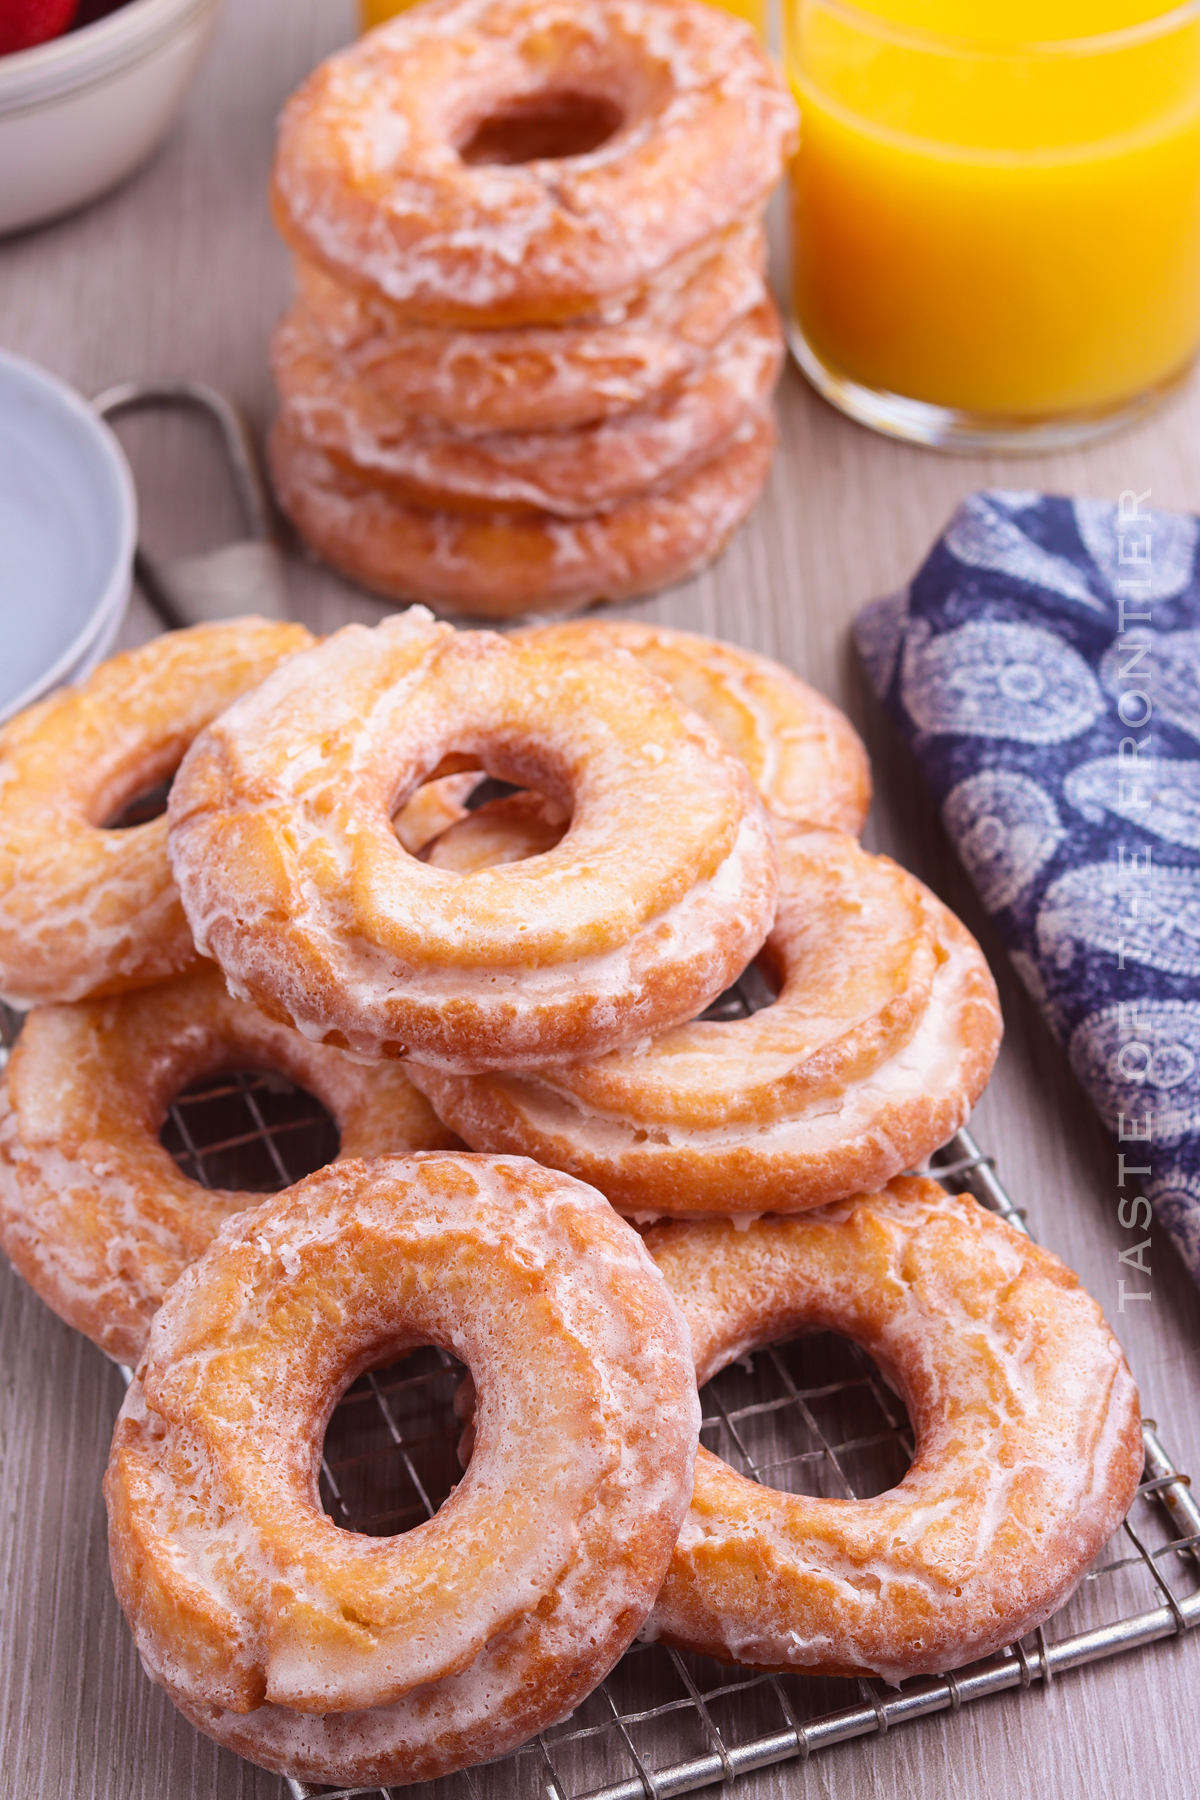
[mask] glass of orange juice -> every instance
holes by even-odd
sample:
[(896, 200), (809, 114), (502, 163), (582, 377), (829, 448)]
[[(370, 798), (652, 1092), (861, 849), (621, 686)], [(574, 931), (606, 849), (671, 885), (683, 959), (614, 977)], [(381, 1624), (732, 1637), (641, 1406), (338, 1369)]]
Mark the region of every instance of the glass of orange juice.
[(361, 27), (363, 31), (369, 30), (401, 12), (409, 9), (418, 0), (359, 0), (359, 8)]
[(801, 144), (791, 172), (790, 336), (795, 357), (818, 390), (852, 417), (898, 437), (949, 449), (1041, 449), (1079, 442), (1139, 415), (1186, 373), (1200, 346), (1200, 0), (1165, 12), (1151, 0), (868, 0), (785, 0), (784, 55), (801, 110)]
[[(767, 37), (769, 0), (714, 0), (727, 10), (751, 23), (765, 43)], [(367, 30), (416, 4), (418, 0), (359, 0), (362, 29)]]

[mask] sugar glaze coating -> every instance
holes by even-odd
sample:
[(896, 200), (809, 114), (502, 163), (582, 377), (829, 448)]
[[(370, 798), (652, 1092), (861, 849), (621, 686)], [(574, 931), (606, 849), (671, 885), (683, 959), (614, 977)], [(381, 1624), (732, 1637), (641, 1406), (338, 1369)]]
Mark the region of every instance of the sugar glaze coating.
[(314, 642), (303, 626), (246, 618), (167, 634), (102, 663), (81, 686), (61, 689), (13, 719), (0, 733), (0, 994), (8, 1004), (21, 1007), (124, 991), (167, 979), (195, 962), (196, 954), (167, 862), (165, 817), (119, 831), (102, 828), (123, 806), (171, 774), (195, 736), (222, 710), (288, 656)]
[(697, 634), (640, 622), (586, 619), (552, 626), (526, 628), (518, 637), (579, 656), (625, 651), (671, 686), (680, 702), (699, 715), (746, 764), (771, 813), (792, 822), (831, 827), (857, 836), (865, 821), (871, 798), (870, 769), (863, 744), (843, 712), (777, 662), (737, 646)]
[[(856, 836), (865, 822), (871, 799), (871, 771), (862, 741), (842, 711), (784, 666), (748, 650), (701, 635), (635, 621), (587, 619), (564, 624), (520, 628), (513, 637), (574, 655), (631, 654), (668, 686), (688, 709), (698, 714), (745, 763), (770, 812), (791, 822), (827, 826)], [(566, 815), (550, 801), (527, 809), (499, 800), (471, 814), (464, 803), (483, 777), (481, 773), (449, 775), (420, 789), (394, 823), (402, 842), (414, 855), (428, 848), (428, 859), (440, 866), (481, 867), (544, 852), (562, 837)], [(485, 845), (474, 840), (497, 820), (502, 832)], [(470, 834), (445, 838), (451, 827), (471, 818)]]
[[(777, 977), (777, 1001), (746, 1019), (690, 1022), (596, 1059), (468, 1076), (417, 1068), (412, 1075), (441, 1118), (477, 1149), (530, 1155), (596, 1185), (621, 1212), (638, 1217), (798, 1211), (877, 1186), (923, 1159), (964, 1123), (995, 1065), (1002, 1025), (994, 982), (975, 940), (931, 892), (887, 858), (871, 856), (843, 833), (779, 823), (776, 828), (780, 873), (780, 903), (761, 960)], [(481, 809), (438, 841), (467, 843), (489, 825)]]
[[(789, 92), (748, 26), (694, 0), (431, 0), (323, 63), (289, 101), (281, 121), (273, 180), (273, 211), (288, 245), (347, 283), (376, 289), (410, 321), (441, 326), (552, 323), (586, 314), (645, 285), (677, 258), (763, 206), (795, 143), (796, 111)], [(569, 107), (580, 99), (609, 108), (621, 124), (612, 136), (589, 153), (504, 164), (465, 162), (459, 151), (485, 121), (547, 102)]]
[(750, 1481), (701, 1448), (693, 1500), (646, 1634), (691, 1650), (756, 1667), (881, 1677), (888, 1682), (953, 1668), (998, 1651), (1036, 1626), (1066, 1599), (1131, 1504), (1143, 1468), (1138, 1395), (1123, 1354), (1096, 1304), (1062, 1263), (968, 1198), (952, 1198), (932, 1181), (904, 1179), (877, 1193), (793, 1218), (762, 1218), (739, 1230), (727, 1221), (659, 1226), (645, 1240), (687, 1318), (700, 1385), (748, 1350), (809, 1330), (831, 1330), (851, 1338), (873, 1356), (908, 1408), (916, 1439), (915, 1462), (895, 1489), (861, 1502), (786, 1494)]
[(340, 1130), (340, 1158), (460, 1147), (396, 1064), (364, 1065), (281, 1026), (227, 993), (217, 969), (206, 963), (168, 983), (107, 999), (40, 1008), (29, 1015), (0, 1085), (0, 1244), (18, 1271), (55, 1312), (119, 1362), (134, 1365), (144, 1350), (150, 1322), (171, 1283), (207, 1246), (225, 1218), (261, 1201), (257, 1193), (209, 1189), (184, 1174), (158, 1138), (171, 1101), (192, 1081), (227, 1070), (280, 1071), (327, 1106)]
[[(260, 1764), (300, 1778), (342, 1784), (425, 1779), (505, 1751), (571, 1711), (621, 1655), (651, 1607), (690, 1497), (699, 1412), (686, 1331), (662, 1278), (638, 1239), (591, 1189), (520, 1160), (431, 1155), (335, 1165), (228, 1224), (167, 1297), (117, 1424), (106, 1483), (114, 1582), (147, 1669), (200, 1729)], [(466, 1361), (479, 1396), (475, 1450), (465, 1477), (434, 1518), (395, 1538), (369, 1538), (339, 1530), (320, 1508), (317, 1483), (324, 1428), (339, 1396), (359, 1372), (431, 1342)]]
[(470, 435), (425, 419), (398, 414), (389, 396), (370, 383), (346, 377), (314, 328), (302, 319), (284, 323), (274, 335), (273, 368), (287, 427), (294, 435), (410, 506), (487, 514), (547, 512), (557, 517), (586, 518), (684, 478), (713, 459), (748, 417), (767, 406), (782, 366), (783, 336), (774, 304), (766, 295), (756, 309), (734, 325), (708, 358), (642, 407), (570, 429), (535, 430), (528, 426), (513, 431)]
[(571, 324), (480, 332), (411, 325), (373, 291), (345, 285), (302, 257), (296, 259), (298, 300), (285, 322), (299, 317), (316, 327), (344, 377), (366, 382), (401, 414), (437, 421), (462, 433), (559, 430), (584, 425), (643, 406), (695, 369), (736, 322), (762, 303), (765, 294), (766, 240), (762, 226), (757, 221), (732, 228), (687, 255), (630, 298)]
[[(562, 657), (485, 633), (456, 633), (417, 608), (372, 630), (348, 626), (229, 711), (195, 744), (172, 787), (171, 858), (197, 945), (219, 962), (234, 992), (311, 1037), (366, 1056), (403, 1057), (454, 1069), (518, 1066), (544, 1060), (548, 1045), (567, 1055), (593, 1053), (694, 1013), (732, 979), (764, 939), (776, 900), (775, 848), (767, 816), (743, 766), (654, 679), (635, 666)], [(492, 774), (546, 791), (572, 809), (572, 825), (558, 848), (535, 860), (463, 876), (416, 861), (397, 842), (390, 817), (450, 751), (479, 760)], [(645, 837), (635, 867), (627, 856), (626, 821), (641, 819)]]
[(310, 549), (349, 578), (388, 598), (422, 601), (450, 613), (500, 620), (569, 612), (597, 600), (619, 600), (646, 594), (685, 578), (716, 557), (756, 505), (768, 476), (777, 433), (770, 411), (750, 415), (715, 456), (681, 481), (582, 519), (548, 514), (476, 514), (409, 506), (383, 487), (340, 465), (298, 436), (287, 417), (277, 417), (269, 438), (268, 451), (275, 496)]

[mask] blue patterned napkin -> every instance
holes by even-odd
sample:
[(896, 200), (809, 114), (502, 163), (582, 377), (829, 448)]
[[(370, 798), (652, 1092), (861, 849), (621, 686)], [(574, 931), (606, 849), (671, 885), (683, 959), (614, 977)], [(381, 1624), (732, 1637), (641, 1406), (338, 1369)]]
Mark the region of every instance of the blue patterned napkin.
[(1128, 1232), (1121, 1308), (1149, 1290), (1149, 1210), (1134, 1203), (1145, 1195), (1200, 1284), (1200, 571), (1197, 567), (1198, 518), (1149, 511), (1149, 495), (1122, 494), (1117, 505), (1015, 492), (987, 492), (968, 497), (906, 591), (865, 608), (855, 625), (858, 647), (873, 686), (909, 741), (955, 845), (1016, 966), (1117, 1142), (1115, 1197)]

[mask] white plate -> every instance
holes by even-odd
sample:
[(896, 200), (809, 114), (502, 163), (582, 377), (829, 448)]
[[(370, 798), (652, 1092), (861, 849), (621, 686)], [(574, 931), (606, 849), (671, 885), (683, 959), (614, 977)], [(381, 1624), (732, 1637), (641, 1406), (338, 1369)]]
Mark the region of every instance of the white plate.
[(59, 216), (99, 196), (130, 174), (153, 152), (173, 122), (208, 49), (223, 0), (130, 0), (109, 16), (45, 44), (0, 58), (0, 234)]
[(7, 718), (62, 681), (81, 675), (112, 645), (130, 593), (137, 524), (136, 496), (128, 466), (116, 438), (73, 389), (27, 360), (0, 351), (0, 619), (3, 625), (3, 653), (0, 657), (0, 719)]

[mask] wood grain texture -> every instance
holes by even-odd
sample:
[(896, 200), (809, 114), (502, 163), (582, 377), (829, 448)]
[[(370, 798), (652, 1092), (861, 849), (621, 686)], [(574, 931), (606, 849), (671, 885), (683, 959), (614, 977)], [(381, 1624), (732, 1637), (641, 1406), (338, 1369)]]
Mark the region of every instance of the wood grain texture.
[[(871, 748), (879, 791), (866, 841), (895, 855), (931, 883), (980, 936), (999, 978), (1009, 1030), (998, 1070), (973, 1123), (1041, 1237), (1070, 1261), (1115, 1320), (1152, 1414), (1181, 1465), (1200, 1471), (1200, 1308), (1162, 1233), (1154, 1239), (1153, 1304), (1115, 1319), (1119, 1249), (1114, 1152), (979, 910), (904, 753), (870, 701), (848, 645), (848, 624), (859, 604), (904, 582), (963, 493), (987, 484), (1111, 498), (1132, 486), (1165, 508), (1200, 505), (1200, 388), (1195, 381), (1145, 425), (1090, 450), (1034, 460), (945, 459), (876, 438), (834, 415), (790, 371), (781, 390), (782, 443), (765, 503), (714, 570), (626, 613), (724, 636), (778, 657), (846, 706)], [(276, 110), (292, 87), (353, 29), (349, 0), (230, 0), (215, 55), (166, 148), (130, 185), (81, 216), (0, 244), (0, 343), (49, 365), (90, 393), (126, 376), (199, 377), (235, 395), (261, 430), (272, 408), (265, 344), (289, 291), (288, 262), (270, 227), (264, 195)], [(99, 1484), (121, 1384), (101, 1356), (44, 1310), (4, 1265), (0, 1272), (0, 1778), (5, 1794), (90, 1800), (278, 1800), (282, 1785), (201, 1740), (142, 1675), (109, 1585)], [(1013, 1694), (745, 1779), (743, 1799), (1006, 1800), (1035, 1793), (1059, 1800), (1188, 1800), (1196, 1794), (1195, 1745), (1200, 1718), (1200, 1642), (1169, 1643), (1063, 1678), (1048, 1692)], [(161, 549), (194, 550), (230, 535), (233, 503), (200, 427), (159, 418), (121, 426), (137, 468), (147, 542)], [(290, 571), (296, 614), (316, 630), (381, 617), (381, 605), (295, 557)], [(126, 621), (125, 642), (139, 641), (155, 624), (140, 600)]]

